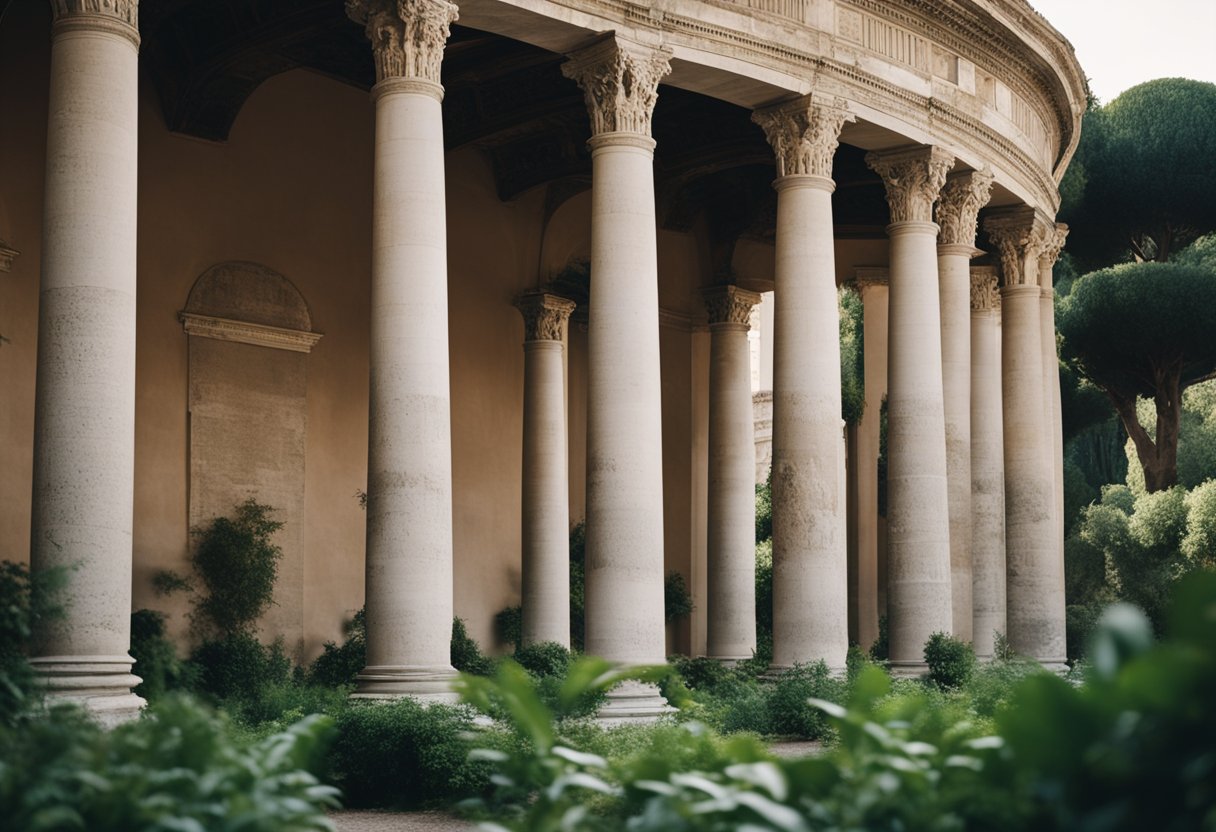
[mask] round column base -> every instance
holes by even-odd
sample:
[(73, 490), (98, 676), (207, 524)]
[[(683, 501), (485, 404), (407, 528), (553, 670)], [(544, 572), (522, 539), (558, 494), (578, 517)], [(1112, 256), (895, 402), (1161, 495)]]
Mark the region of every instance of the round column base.
[(356, 689), (350, 698), (373, 700), (389, 700), (407, 697), (425, 703), (437, 703), (452, 704), (458, 702), (459, 698), (451, 686), (458, 674), (452, 666), (368, 666), (356, 678)]
[(926, 675), (929, 670), (928, 665), (922, 661), (890, 661), (888, 667), (892, 677), (904, 679), (911, 678), (915, 678)]
[(655, 685), (629, 680), (622, 683), (608, 693), (608, 701), (596, 714), (597, 721), (601, 726), (610, 727), (633, 724), (653, 724), (663, 717), (676, 713), (677, 709), (668, 704)]
[(741, 655), (734, 655), (720, 656), (709, 654), (706, 658), (712, 659), (729, 668), (733, 668), (742, 662), (750, 661), (754, 656), (753, 654)]
[[(786, 673), (798, 667), (805, 667), (816, 662), (808, 662), (805, 664), (772, 664), (767, 669), (759, 678), (764, 681), (771, 682), (776, 682)], [(831, 677), (836, 678), (844, 678), (847, 674), (847, 668), (843, 666), (834, 667), (830, 665), (828, 669)]]
[(63, 703), (77, 704), (86, 710), (103, 726), (111, 727), (137, 718), (147, 702), (132, 692), (133, 688), (141, 683), (141, 679), (130, 672), (134, 661), (129, 655), (115, 656), (48, 656), (32, 658), (30, 662), (40, 680), (48, 705)]

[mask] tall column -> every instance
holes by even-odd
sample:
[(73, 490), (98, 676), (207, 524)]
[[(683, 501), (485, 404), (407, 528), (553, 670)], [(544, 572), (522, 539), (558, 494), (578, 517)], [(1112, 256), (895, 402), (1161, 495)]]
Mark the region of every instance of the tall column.
[(522, 642), (525, 646), (548, 641), (570, 646), (569, 589), (569, 511), (564, 350), (566, 323), (576, 304), (571, 300), (541, 292), (530, 292), (517, 299), (516, 304), (525, 321), (525, 340), (521, 509), (522, 585)]
[[(665, 661), (663, 498), (656, 227), (651, 120), (661, 78), (670, 71), (669, 52), (649, 49), (609, 35), (571, 56), (561, 69), (582, 87), (592, 123), (592, 232), (588, 348), (587, 499), (586, 516), (586, 652), (625, 664), (651, 664)], [(666, 710), (665, 702), (652, 685), (626, 684), (613, 692), (600, 717), (614, 721), (649, 719)]]
[(843, 668), (848, 644), (846, 506), (842, 477), (841, 411), (838, 297), (835, 284), (832, 163), (842, 125), (853, 117), (844, 110), (844, 101), (811, 96), (754, 113), (753, 118), (763, 129), (776, 154), (778, 200), (775, 263), (772, 499), (773, 503), (773, 670), (823, 659), (833, 670)]
[(1045, 388), (1044, 399), (1046, 425), (1051, 437), (1048, 448), (1053, 474), (1053, 511), (1055, 519), (1055, 541), (1058, 551), (1058, 558), (1063, 564), (1064, 531), (1062, 406), (1054, 302), (1053, 269), (1066, 240), (1068, 229), (1067, 224), (1057, 223), (1052, 230), (1039, 261), (1040, 311), (1043, 366)]
[(948, 176), (937, 206), (937, 220), (941, 228), (938, 247), (939, 298), (941, 319), (942, 365), (950, 536), (952, 631), (956, 637), (969, 642), (973, 640), (972, 613), (972, 517), (970, 413), (971, 403), (971, 380), (970, 259), (979, 252), (975, 247), (978, 211), (988, 202), (993, 177), (987, 172), (969, 171)]
[(751, 659), (756, 647), (755, 611), (755, 465), (748, 329), (752, 308), (760, 302), (760, 295), (734, 286), (718, 286), (705, 290), (710, 332), (707, 549), (707, 656), (729, 662)]
[(996, 322), (1001, 312), (995, 267), (972, 267), (970, 276), (971, 288), (971, 513), (973, 643), (976, 654), (983, 659), (994, 656), (994, 633), (1006, 634), (1006, 576), (1004, 476), (1000, 354)]
[(864, 380), (865, 404), (861, 420), (856, 430), (855, 461), (851, 463), (856, 471), (855, 499), (850, 509), (856, 515), (856, 562), (851, 565), (850, 593), (855, 596), (856, 637), (862, 649), (868, 649), (877, 638), (881, 599), (885, 600), (885, 589), (879, 579), (878, 512), (878, 460), (880, 449), (881, 411), (886, 389), (888, 310), (888, 272), (886, 268), (863, 267), (856, 270), (855, 281), (863, 303)]
[(427, 699), (451, 699), (450, 635), (453, 612), (452, 492), (444, 161), (440, 74), (443, 50), (457, 7), (442, 0), (347, 0), (348, 15), (366, 26), (376, 67), (374, 169), (371, 296), (369, 436), (366, 569), (367, 666), (359, 676), (356, 696), (374, 698), (407, 695)]
[(135, 381), (138, 82), (137, 0), (101, 4), (72, 0), (52, 2), (53, 21), (38, 341), (31, 548), (31, 567), (36, 573), (59, 567), (68, 571), (63, 618), (36, 633), (34, 664), (52, 697), (77, 700), (108, 722), (132, 717), (144, 703), (131, 690), (137, 683), (128, 651), (131, 604)]
[(1055, 542), (1054, 475), (1049, 464), (1050, 437), (1045, 421), (1041, 292), (1038, 283), (1039, 259), (1053, 227), (1031, 207), (994, 212), (985, 220), (985, 230), (1000, 252), (1003, 281), (1001, 292), (1002, 326), (1002, 379), (1006, 522), (1007, 632), (1011, 648), (1054, 669), (1063, 669), (1066, 655), (1063, 568)]
[(915, 148), (867, 155), (867, 163), (883, 178), (890, 210), (890, 307), (888, 422), (888, 609), (891, 667), (897, 673), (912, 674), (924, 671), (923, 646), (931, 634), (952, 629), (950, 542), (942, 371), (941, 324), (938, 287), (937, 240), (938, 226), (931, 221), (932, 209), (954, 159), (936, 147)]

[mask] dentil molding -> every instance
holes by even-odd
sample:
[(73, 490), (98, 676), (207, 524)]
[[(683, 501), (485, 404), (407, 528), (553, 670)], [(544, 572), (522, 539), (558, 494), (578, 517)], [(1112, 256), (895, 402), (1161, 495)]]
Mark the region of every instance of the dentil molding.
[(650, 137), (653, 112), (657, 99), (659, 81), (671, 72), (669, 48), (653, 48), (634, 43), (611, 34), (591, 45), (571, 54), (561, 68), (564, 75), (577, 82), (583, 92), (591, 120), (593, 137), (608, 133), (626, 132)]
[(458, 19), (458, 6), (445, 0), (346, 0), (346, 13), (352, 20), (363, 25), (371, 43), (378, 82), (394, 78), (421, 80), (439, 84), (444, 47), (450, 34), (450, 25)]
[(899, 150), (867, 153), (866, 162), (883, 180), (889, 206), (891, 223), (914, 221), (932, 222), (933, 205), (937, 200), (955, 159), (952, 154), (936, 146), (918, 147)]
[(523, 317), (525, 326), (525, 341), (550, 341), (563, 342), (565, 337), (565, 324), (576, 307), (575, 301), (552, 294), (543, 292), (529, 292), (518, 297), (514, 304)]
[(834, 153), (838, 146), (841, 129), (846, 121), (854, 121), (856, 117), (847, 111), (847, 102), (840, 98), (808, 95), (794, 101), (755, 111), (751, 119), (762, 128), (776, 156), (778, 177), (807, 174), (831, 178)]
[(986, 171), (969, 171), (948, 176), (939, 198), (936, 210), (936, 218), (940, 228), (939, 243), (949, 245), (965, 245), (974, 247), (977, 233), (978, 213), (987, 203), (990, 197), (993, 175)]

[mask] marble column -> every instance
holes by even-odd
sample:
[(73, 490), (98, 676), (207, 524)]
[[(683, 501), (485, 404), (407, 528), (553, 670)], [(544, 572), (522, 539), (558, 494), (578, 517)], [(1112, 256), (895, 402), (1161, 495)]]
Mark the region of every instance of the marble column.
[(843, 668), (848, 644), (846, 498), (842, 476), (839, 310), (835, 279), (832, 162), (844, 121), (852, 119), (843, 101), (814, 95), (755, 112), (753, 118), (764, 130), (777, 158), (777, 218), (775, 263), (772, 498), (773, 502), (773, 671), (779, 671), (796, 664), (824, 660), (834, 671)]
[(1067, 224), (1057, 223), (1050, 234), (1039, 262), (1041, 340), (1045, 389), (1044, 395), (1045, 423), (1050, 433), (1048, 448), (1053, 474), (1053, 511), (1055, 519), (1055, 543), (1058, 549), (1058, 559), (1063, 562), (1065, 524), (1063, 500), (1063, 449), (1061, 392), (1054, 302), (1053, 269), (1066, 240), (1068, 229)]
[(900, 675), (924, 672), (923, 647), (932, 633), (952, 630), (950, 542), (937, 251), (938, 226), (932, 220), (932, 209), (954, 160), (952, 156), (933, 146), (867, 154), (867, 163), (884, 179), (891, 219), (889, 227), (890, 315), (888, 418), (888, 609), (891, 668)]
[(445, 190), (440, 71), (443, 50), (457, 7), (442, 0), (347, 0), (347, 14), (367, 27), (378, 81), (372, 89), (375, 110), (370, 345), (370, 376), (366, 575), (367, 665), (358, 678), (356, 697), (377, 698), (407, 695), (422, 699), (451, 700), (450, 638), (453, 609), (452, 476), (449, 378)]
[(868, 649), (877, 640), (881, 600), (885, 600), (885, 588), (880, 582), (878, 532), (878, 459), (880, 450), (881, 410), (886, 391), (886, 379), (888, 315), (888, 270), (884, 267), (863, 267), (856, 270), (855, 283), (862, 298), (863, 322), (865, 405), (861, 420), (856, 429), (854, 447), (856, 478), (855, 499), (851, 509), (856, 518), (856, 552), (850, 570), (851, 615), (857, 620), (850, 627), (862, 649)]
[(950, 537), (952, 633), (967, 642), (973, 641), (972, 574), (971, 405), (971, 292), (970, 259), (979, 252), (975, 247), (978, 211), (988, 202), (993, 176), (986, 171), (966, 171), (949, 176), (939, 198), (936, 215), (940, 230), (938, 246), (939, 299), (941, 319), (942, 376), (944, 404)]
[(1006, 578), (1004, 476), (1001, 380), (1001, 370), (997, 321), (1000, 315), (1000, 298), (995, 267), (971, 267), (970, 279), (971, 337), (971, 410), (970, 437), (972, 592), (973, 643), (976, 655), (985, 660), (994, 656), (995, 633), (1006, 634)]
[(569, 513), (565, 373), (564, 360), (566, 324), (576, 304), (565, 298), (542, 292), (529, 292), (515, 301), (525, 323), (521, 512), (522, 586), (522, 642), (525, 646), (547, 641), (570, 647), (569, 589)]
[(131, 690), (138, 683), (128, 651), (132, 588), (132, 521), (133, 513), (137, 238), (138, 28), (136, 0), (120, 0), (103, 4), (56, 0), (53, 12), (36, 390), (31, 549), (31, 568), (36, 573), (58, 568), (68, 571), (63, 617), (36, 632), (32, 663), (53, 699), (75, 700), (109, 723), (133, 717), (144, 704)]
[[(586, 652), (623, 664), (653, 664), (665, 661), (663, 493), (657, 251), (651, 123), (659, 82), (670, 70), (669, 52), (645, 47), (609, 35), (571, 56), (561, 69), (583, 89), (592, 125), (591, 287), (589, 300), (586, 549)], [(631, 683), (614, 690), (599, 716), (614, 722), (652, 719), (668, 708), (654, 686)]]
[(1065, 668), (1065, 609), (1062, 562), (1055, 542), (1054, 475), (1049, 460), (1050, 434), (1045, 421), (1041, 292), (1038, 282), (1039, 260), (1054, 226), (1031, 207), (994, 211), (985, 221), (985, 230), (1001, 254), (1002, 378), (1006, 521), (1007, 633), (1011, 648), (1056, 670)]
[(760, 302), (760, 295), (734, 286), (715, 286), (704, 291), (710, 330), (708, 457), (707, 564), (707, 656), (731, 663), (752, 658), (756, 645), (755, 612), (755, 487), (754, 420), (750, 377), (749, 322), (753, 307)]

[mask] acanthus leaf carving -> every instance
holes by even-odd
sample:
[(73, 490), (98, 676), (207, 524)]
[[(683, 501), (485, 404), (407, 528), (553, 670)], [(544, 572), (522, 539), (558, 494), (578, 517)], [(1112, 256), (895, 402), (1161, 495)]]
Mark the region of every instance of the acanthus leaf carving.
[(886, 191), (891, 223), (914, 221), (931, 222), (933, 205), (937, 200), (954, 160), (953, 155), (935, 145), (893, 151), (871, 152), (866, 155), (866, 163), (882, 178)]
[(138, 0), (51, 0), (53, 18), (57, 21), (64, 18), (79, 16), (95, 16), (112, 19), (138, 29)]
[(992, 214), (985, 219), (984, 228), (990, 240), (999, 252), (1001, 264), (1002, 287), (1019, 286), (1033, 286), (1038, 284), (1039, 259), (1052, 241), (1055, 227), (1032, 208), (1024, 207)]
[(450, 25), (458, 19), (458, 6), (446, 0), (346, 0), (346, 14), (353, 20), (364, 25), (367, 36), (371, 41), (378, 82), (393, 78), (418, 79), (439, 85), (444, 47), (450, 34)]
[(1000, 309), (1000, 299), (996, 269), (989, 266), (972, 268), (970, 274), (970, 307), (973, 312), (979, 312)]
[(762, 301), (760, 294), (731, 285), (709, 287), (704, 291), (703, 295), (708, 314), (708, 323), (712, 326), (716, 324), (736, 324), (746, 326), (750, 325), (753, 308)]
[(576, 303), (566, 298), (543, 292), (529, 292), (516, 299), (515, 305), (523, 317), (525, 328), (525, 341), (563, 341), (566, 322), (576, 307)]
[(593, 136), (609, 133), (624, 132), (650, 136), (653, 111), (657, 102), (659, 81), (671, 71), (670, 60), (671, 50), (647, 47), (631, 43), (611, 35), (590, 46), (571, 54), (561, 68), (564, 75), (577, 83), (583, 91), (586, 104), (591, 119)]
[(975, 246), (979, 211), (986, 205), (990, 197), (993, 175), (986, 171), (970, 171), (948, 176), (937, 203), (936, 216), (940, 229), (939, 243)]
[(1045, 282), (1042, 273), (1040, 282), (1046, 287), (1050, 287), (1052, 282), (1051, 277), (1051, 271), (1063, 250), (1069, 230), (1068, 224), (1056, 223), (1053, 229), (1048, 233), (1043, 252), (1040, 256), (1040, 271), (1045, 273), (1049, 280)]
[(826, 99), (811, 95), (790, 102), (755, 111), (751, 119), (762, 128), (776, 156), (778, 177), (807, 174), (831, 178), (834, 155), (839, 143), (839, 136), (845, 122), (855, 120), (855, 116), (847, 111), (845, 100), (837, 98)]

